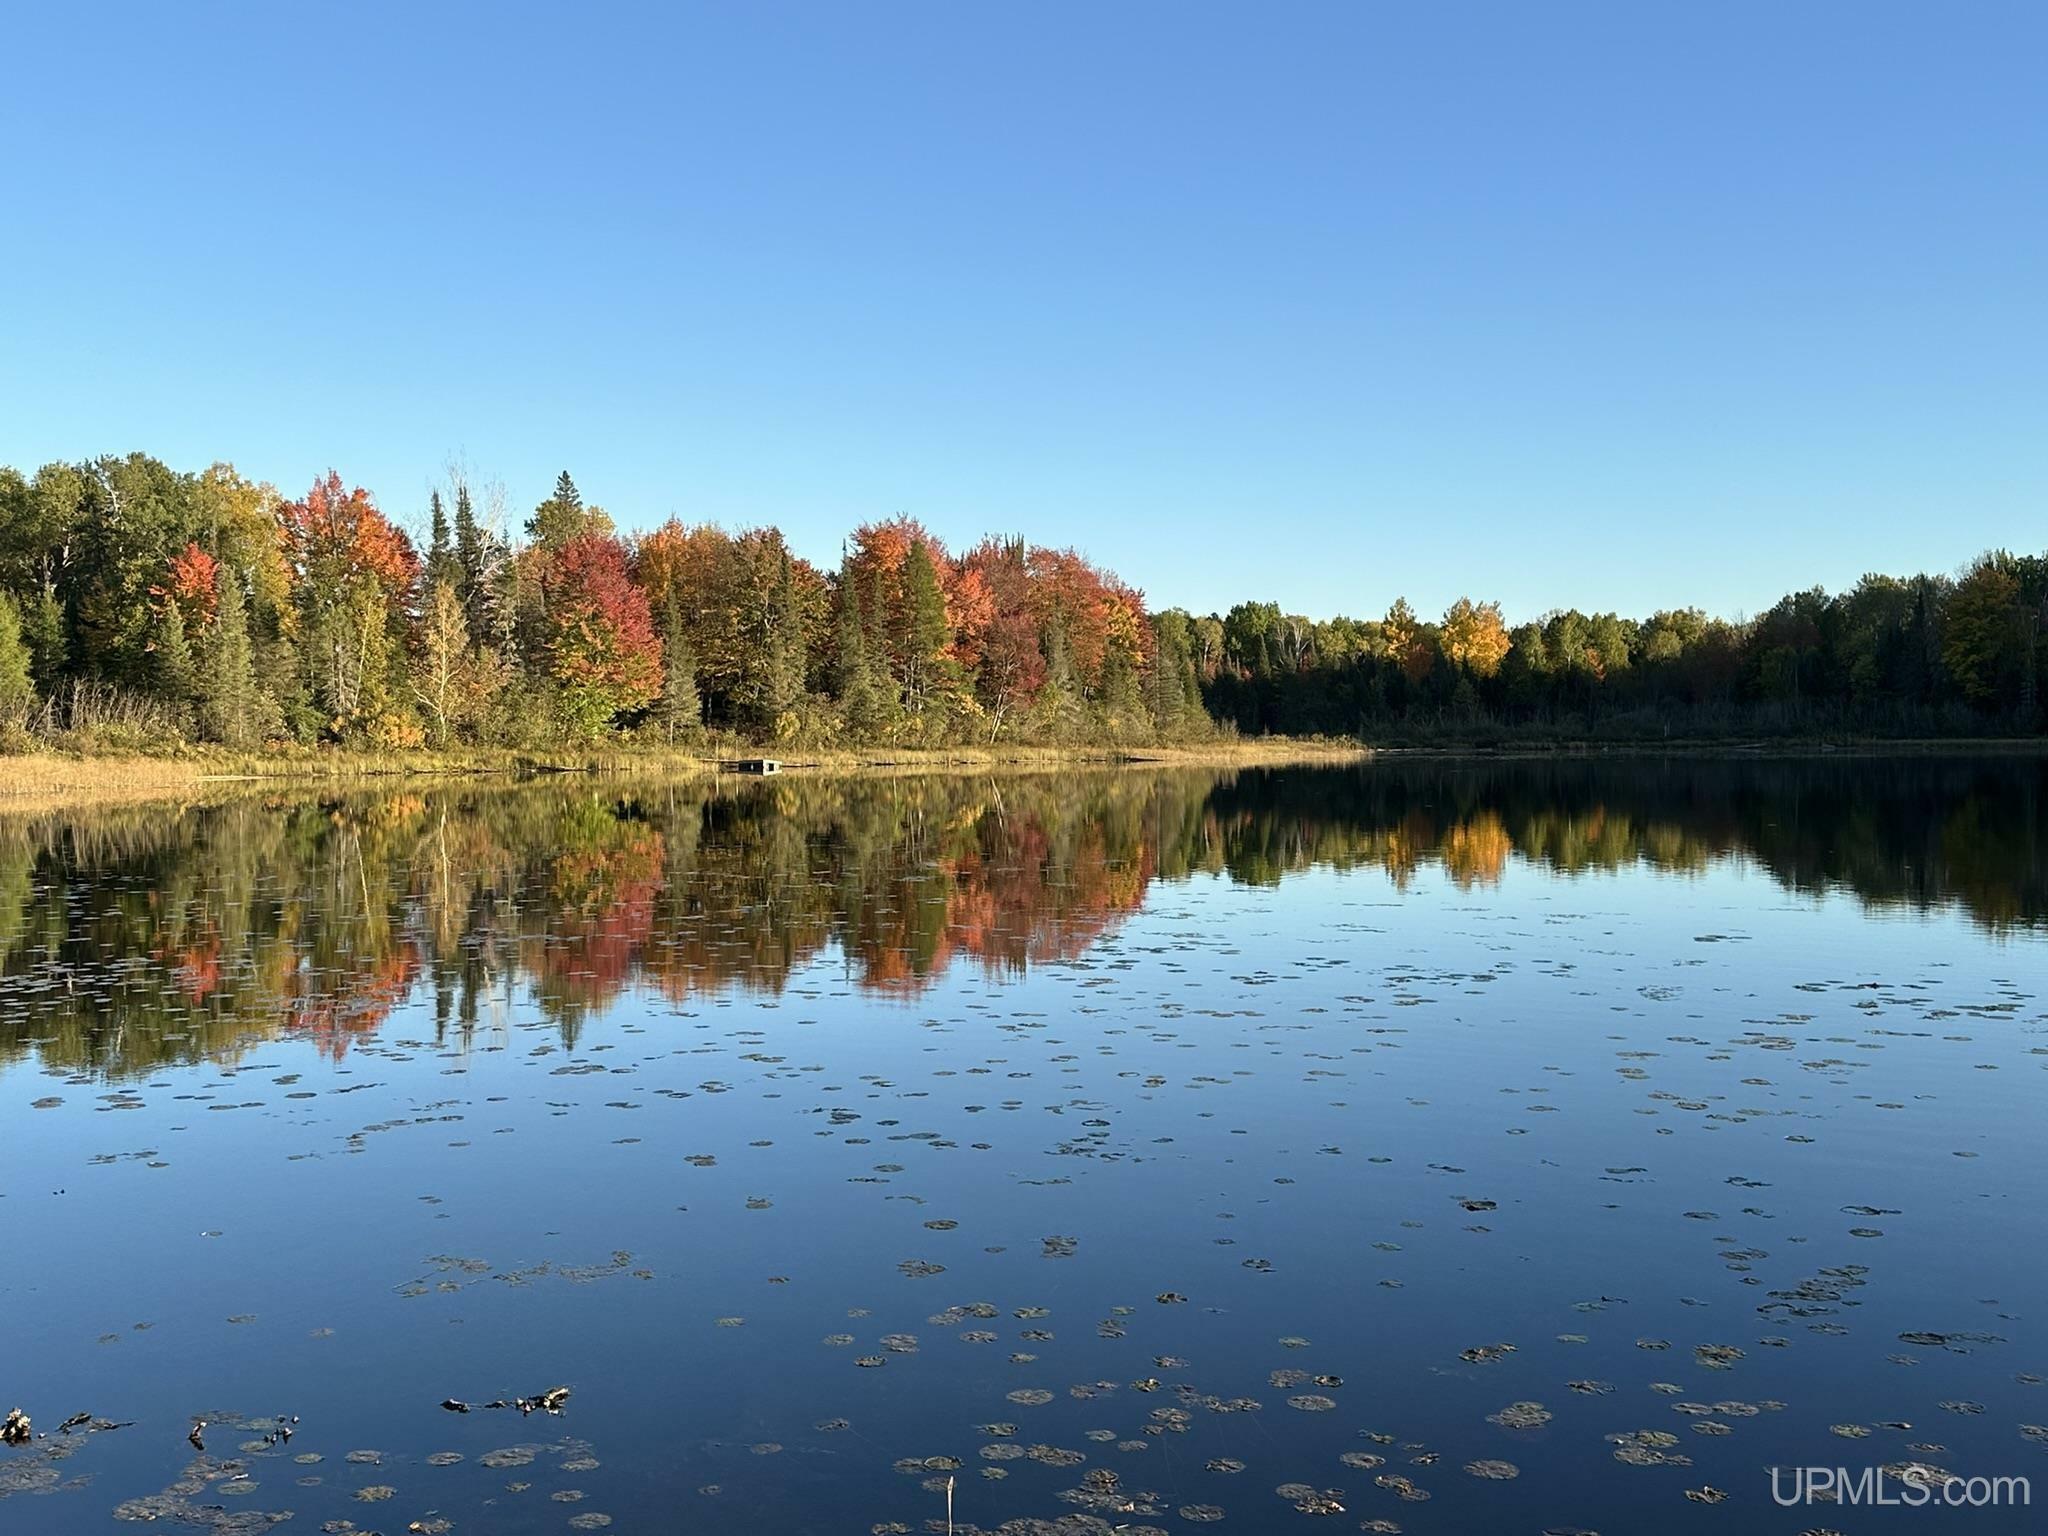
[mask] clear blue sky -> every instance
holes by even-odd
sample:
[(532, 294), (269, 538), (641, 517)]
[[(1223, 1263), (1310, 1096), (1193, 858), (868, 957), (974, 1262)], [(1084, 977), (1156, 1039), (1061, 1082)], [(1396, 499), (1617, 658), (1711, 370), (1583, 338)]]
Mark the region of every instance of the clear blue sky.
[(0, 460), (24, 466), (140, 447), (185, 468), (220, 458), (293, 490), (330, 465), (412, 517), (452, 452), (505, 483), (522, 512), (564, 467), (628, 529), (668, 517), (779, 525), (821, 562), (854, 522), (909, 511), (955, 544), (995, 530), (1081, 547), (1167, 603), (1206, 609), (1257, 595), (1309, 614), (1378, 613), (1399, 592), (1428, 612), (1468, 590), (1524, 617), (1551, 605), (1756, 611), (1791, 586), (1847, 584), (1865, 569), (1950, 569), (1988, 545), (2048, 546), (2048, 4), (2027, 3), (1160, 3), (579, 5), (20, 5), (0, 25), (6, 228), (0, 239)]

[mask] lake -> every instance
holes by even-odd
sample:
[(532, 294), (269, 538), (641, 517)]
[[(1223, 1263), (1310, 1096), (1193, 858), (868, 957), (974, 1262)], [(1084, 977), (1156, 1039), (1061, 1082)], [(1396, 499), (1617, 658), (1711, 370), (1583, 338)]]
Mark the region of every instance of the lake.
[(1779, 1508), (1768, 1467), (1892, 1467), (1881, 1483), (2048, 1473), (2043, 1106), (2048, 1103), (2048, 771), (2014, 760), (1457, 763), (634, 784), (586, 779), (243, 799), (0, 820), (0, 1407), (28, 1413), (32, 1438), (0, 1449), (0, 1530), (38, 1535), (119, 1530), (527, 1533), (926, 1532), (1253, 1531), (2030, 1531), (2033, 1511)]

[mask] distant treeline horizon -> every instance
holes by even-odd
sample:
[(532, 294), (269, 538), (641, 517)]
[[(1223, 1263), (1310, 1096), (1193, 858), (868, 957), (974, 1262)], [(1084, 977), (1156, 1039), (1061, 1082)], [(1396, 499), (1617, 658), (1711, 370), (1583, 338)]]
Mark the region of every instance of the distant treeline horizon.
[(957, 552), (907, 516), (869, 522), (848, 533), (840, 566), (827, 571), (793, 553), (780, 530), (679, 522), (627, 535), (563, 473), (550, 496), (522, 516), (457, 472), (402, 524), (332, 470), (295, 498), (219, 462), (195, 474), (133, 454), (25, 471), (0, 466), (0, 740), (17, 749), (40, 742), (81, 750), (168, 750), (196, 740), (237, 748), (330, 742), (385, 752), (467, 745), (528, 749), (610, 740), (690, 747), (735, 740), (803, 747), (1199, 742), (1221, 730), (1376, 739), (1629, 738), (1740, 734), (2032, 735), (2044, 728), (2040, 678), (2048, 636), (2048, 556), (1990, 550), (1956, 575), (1867, 575), (1847, 592), (1794, 591), (1754, 619), (1728, 621), (1688, 607), (1635, 618), (1563, 608), (1511, 626), (1495, 601), (1462, 597), (1431, 619), (1398, 600), (1380, 617), (1314, 619), (1250, 599), (1219, 615), (1147, 609), (1141, 589), (1076, 552), (997, 535)]

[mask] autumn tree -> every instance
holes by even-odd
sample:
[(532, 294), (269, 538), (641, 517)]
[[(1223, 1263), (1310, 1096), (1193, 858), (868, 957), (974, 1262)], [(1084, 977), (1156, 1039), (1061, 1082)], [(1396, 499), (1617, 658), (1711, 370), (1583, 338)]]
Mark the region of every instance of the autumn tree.
[(1068, 677), (1084, 698), (1096, 697), (1103, 685), (1105, 665), (1114, 646), (1124, 647), (1124, 660), (1140, 671), (1144, 662), (1143, 595), (1099, 569), (1074, 550), (1033, 549), (1028, 556), (1043, 633), (1056, 626), (1061, 634)]
[(188, 634), (210, 622), (216, 605), (219, 582), (219, 566), (214, 557), (195, 542), (189, 542), (184, 549), (171, 557), (164, 580), (150, 588), (152, 598), (160, 604), (169, 603), (179, 607)]
[(1511, 644), (1498, 603), (1475, 604), (1461, 596), (1445, 613), (1440, 630), (1442, 650), (1453, 665), (1481, 679), (1491, 679), (1497, 674)]
[(973, 575), (979, 591), (986, 594), (985, 611), (976, 645), (975, 692), (985, 714), (990, 741), (999, 739), (1017, 714), (1029, 710), (1046, 683), (1047, 669), (1036, 596), (1023, 539), (989, 539), (962, 559), (962, 567)]
[(1419, 684), (1427, 678), (1435, 663), (1436, 647), (1435, 638), (1428, 627), (1422, 624), (1405, 598), (1397, 598), (1381, 621), (1380, 642), (1383, 654), (1396, 666), (1411, 685)]
[(240, 573), (254, 628), (284, 622), (292, 601), (293, 575), (280, 534), (279, 497), (273, 486), (249, 480), (228, 463), (218, 461), (199, 474), (192, 485), (192, 520), (198, 540), (224, 568)]
[(964, 693), (996, 608), (982, 571), (971, 561), (955, 564), (940, 541), (914, 519), (901, 517), (855, 529), (842, 578), (858, 587), (873, 658), (885, 663), (904, 712), (919, 717), (923, 734), (944, 733), (955, 712), (973, 713)]
[(454, 582), (445, 575), (430, 585), (412, 669), (412, 691), (426, 718), (430, 740), (437, 746), (447, 746), (463, 713), (467, 695), (465, 675), (470, 665), (470, 637), (461, 599)]
[(281, 534), (299, 596), (299, 623), (312, 692), (330, 731), (340, 736), (363, 732), (382, 744), (401, 744), (406, 738), (403, 643), (420, 564), (408, 537), (383, 515), (363, 488), (348, 489), (332, 470), (301, 499), (279, 507)]
[(579, 534), (555, 551), (542, 576), (546, 584), (546, 628), (544, 654), (561, 721), (572, 734), (595, 735), (621, 714), (646, 708), (662, 689), (662, 646), (655, 632), (646, 593), (629, 578), (626, 548), (614, 536), (594, 531)]
[[(678, 630), (692, 651), (705, 719), (713, 723), (768, 733), (802, 684), (807, 656), (796, 655), (808, 618), (804, 608), (816, 584), (814, 573), (792, 557), (787, 587), (781, 585), (786, 546), (776, 530), (755, 530), (736, 536), (709, 525), (687, 526), (673, 519), (637, 540), (633, 553), (633, 574), (658, 611), (667, 612), (671, 597), (676, 606)], [(793, 598), (797, 613), (785, 612)]]

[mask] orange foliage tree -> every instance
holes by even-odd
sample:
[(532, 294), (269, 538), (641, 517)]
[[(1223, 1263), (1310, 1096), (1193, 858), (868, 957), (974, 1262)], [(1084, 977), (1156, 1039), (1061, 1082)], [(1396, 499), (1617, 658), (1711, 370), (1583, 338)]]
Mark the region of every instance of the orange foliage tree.
[(626, 548), (615, 536), (593, 531), (578, 535), (558, 548), (543, 569), (547, 663), (566, 724), (589, 735), (606, 728), (618, 714), (646, 707), (661, 689), (662, 642), (654, 629), (647, 592), (630, 578)]
[(195, 631), (212, 620), (218, 597), (218, 561), (195, 542), (188, 542), (183, 551), (171, 557), (165, 581), (150, 587), (150, 594), (160, 608), (165, 603), (176, 603), (187, 631)]
[(403, 608), (411, 598), (420, 570), (420, 561), (408, 536), (381, 513), (367, 491), (360, 487), (345, 491), (340, 475), (331, 470), (300, 500), (279, 507), (280, 534), (300, 588), (332, 592), (361, 581), (371, 581), (392, 608)]

